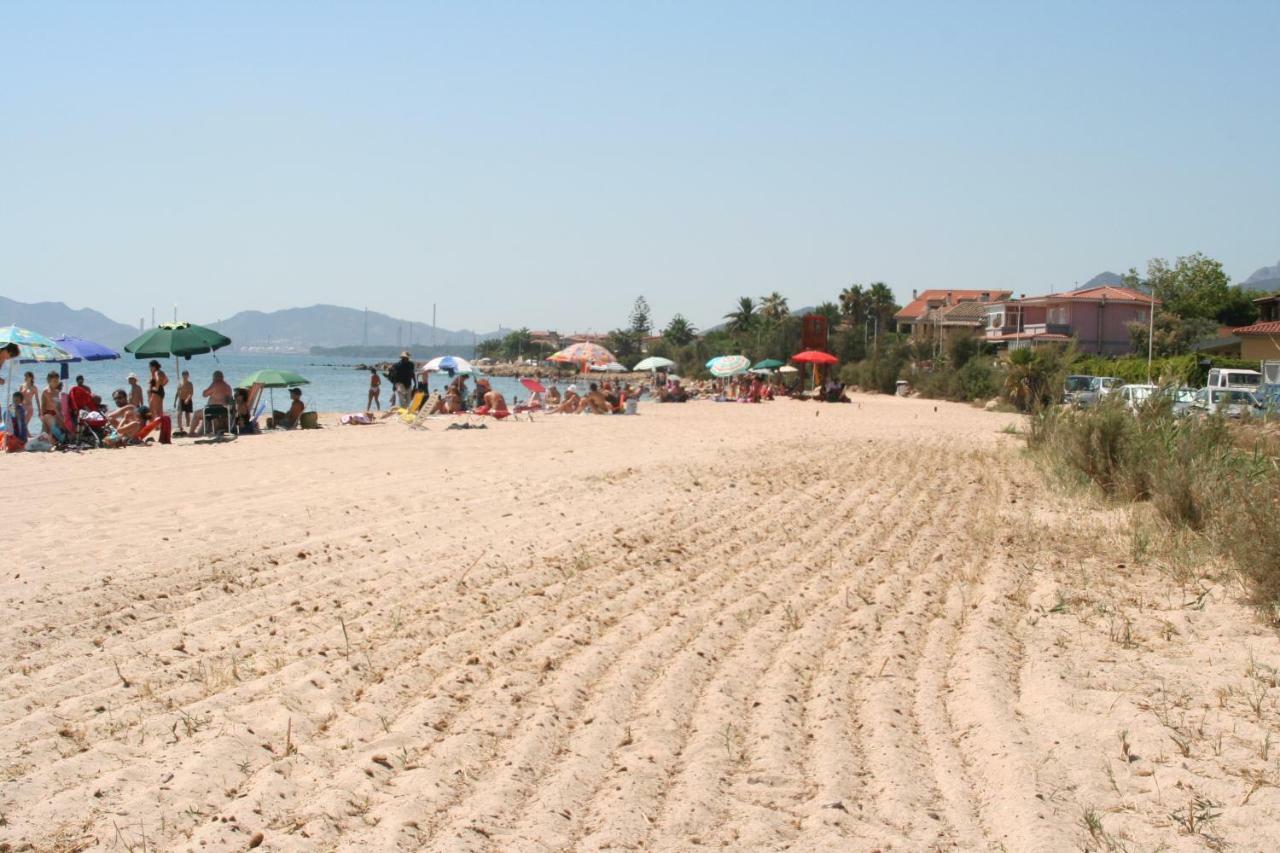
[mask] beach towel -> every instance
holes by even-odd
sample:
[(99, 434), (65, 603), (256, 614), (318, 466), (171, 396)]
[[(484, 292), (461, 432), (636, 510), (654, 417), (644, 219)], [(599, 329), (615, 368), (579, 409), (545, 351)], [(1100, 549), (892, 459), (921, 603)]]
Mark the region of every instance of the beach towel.
[(346, 425), (366, 425), (375, 423), (373, 417), (367, 413), (361, 412), (357, 413), (352, 413), (341, 415), (339, 419), (340, 423)]

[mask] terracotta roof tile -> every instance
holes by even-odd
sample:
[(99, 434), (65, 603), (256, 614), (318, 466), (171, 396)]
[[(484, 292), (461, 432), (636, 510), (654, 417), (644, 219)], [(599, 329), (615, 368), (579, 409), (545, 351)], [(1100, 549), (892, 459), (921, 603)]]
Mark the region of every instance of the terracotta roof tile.
[(946, 300), (949, 292), (953, 303), (962, 302), (978, 302), (984, 293), (988, 295), (988, 302), (999, 302), (1011, 296), (1012, 292), (1007, 290), (986, 290), (928, 289), (919, 293), (914, 300), (894, 315), (894, 319), (901, 320), (915, 319), (923, 316), (929, 309), (929, 302)]
[(1249, 326), (1233, 328), (1232, 333), (1236, 335), (1280, 335), (1280, 321), (1267, 322), (1257, 323)]

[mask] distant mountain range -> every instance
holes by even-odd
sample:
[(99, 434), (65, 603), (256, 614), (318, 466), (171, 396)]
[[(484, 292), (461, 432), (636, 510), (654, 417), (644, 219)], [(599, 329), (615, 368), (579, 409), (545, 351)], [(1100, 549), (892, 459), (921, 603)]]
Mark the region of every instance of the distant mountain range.
[[(327, 305), (270, 312), (244, 311), (224, 320), (204, 324), (221, 331), (232, 339), (234, 349), (308, 352), (312, 346), (333, 347), (368, 345), (375, 347), (447, 346), (470, 347), (476, 342), (505, 334), (505, 330), (480, 333), (434, 329), (429, 324), (398, 319), (381, 313)], [(0, 325), (15, 324), (50, 336), (73, 335), (119, 348), (140, 334), (136, 327), (117, 322), (92, 309), (73, 309), (61, 302), (23, 303), (0, 296)]]
[(92, 309), (73, 309), (60, 302), (23, 303), (0, 296), (0, 325), (14, 324), (53, 337), (68, 335), (80, 337), (114, 347), (119, 347), (136, 337), (139, 331), (134, 327), (117, 322)]
[(1080, 289), (1103, 286), (1122, 286), (1124, 282), (1123, 276), (1109, 271), (1105, 271), (1096, 275), (1084, 284)]
[(465, 330), (455, 331), (433, 328), (430, 324), (400, 319), (376, 312), (330, 305), (316, 305), (311, 307), (286, 309), (270, 312), (242, 311), (229, 318), (207, 324), (229, 336), (238, 348), (279, 349), (307, 351), (312, 347), (342, 347), (356, 345), (410, 347), (416, 345), (465, 346), (503, 334), (501, 330), (482, 333)]
[(1263, 293), (1271, 293), (1280, 290), (1280, 262), (1273, 266), (1264, 266), (1256, 271), (1241, 283), (1242, 288)]

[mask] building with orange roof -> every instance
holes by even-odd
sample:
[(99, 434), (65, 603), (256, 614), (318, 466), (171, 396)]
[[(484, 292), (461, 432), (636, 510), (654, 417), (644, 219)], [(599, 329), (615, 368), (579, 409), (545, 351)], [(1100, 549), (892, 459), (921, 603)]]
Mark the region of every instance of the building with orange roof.
[(1049, 343), (1064, 344), (1073, 340), (1082, 352), (1106, 355), (1122, 355), (1133, 351), (1128, 327), (1132, 323), (1148, 323), (1153, 305), (1160, 303), (1150, 295), (1132, 288), (1101, 285), (1042, 296), (1005, 300), (989, 305), (986, 312), (985, 339), (994, 344), (1015, 349)]

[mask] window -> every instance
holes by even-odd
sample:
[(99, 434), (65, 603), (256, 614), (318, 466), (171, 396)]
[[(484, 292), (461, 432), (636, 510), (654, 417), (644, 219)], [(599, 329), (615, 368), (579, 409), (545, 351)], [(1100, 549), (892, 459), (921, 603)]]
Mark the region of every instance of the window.
[(1050, 324), (1065, 325), (1068, 323), (1068, 306), (1057, 306), (1047, 309), (1046, 322)]

